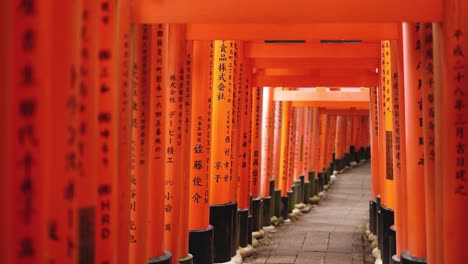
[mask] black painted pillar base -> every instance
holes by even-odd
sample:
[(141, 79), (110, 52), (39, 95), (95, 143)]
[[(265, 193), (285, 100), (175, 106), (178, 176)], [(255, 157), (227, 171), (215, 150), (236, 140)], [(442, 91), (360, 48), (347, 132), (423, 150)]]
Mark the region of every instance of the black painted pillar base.
[(252, 227), (252, 232), (256, 232), (260, 230), (262, 226), (261, 223), (261, 198), (256, 198), (251, 200), (251, 211), (253, 224)]
[(289, 216), (288, 209), (288, 196), (281, 196), (281, 216), (284, 220), (288, 219), (288, 214)]
[(325, 172), (319, 172), (318, 175), (318, 192), (324, 191), (323, 190), (323, 188), (325, 184), (324, 173)]
[(391, 256), (393, 255), (390, 251), (390, 240), (389, 236), (391, 231), (390, 228), (394, 223), (394, 213), (393, 209), (388, 208), (384, 206), (381, 206), (382, 228), (382, 232), (383, 236), (381, 240), (382, 242), (382, 248), (381, 246), (382, 254), (382, 259), (384, 264), (389, 264), (391, 260)]
[(274, 179), (270, 179), (269, 186), (269, 193), (270, 197), (273, 197), (275, 189), (275, 181)]
[(281, 190), (279, 189), (275, 189), (274, 192), (274, 208), (273, 212), (274, 216), (278, 217), (278, 219), (281, 215)]
[(396, 227), (393, 225), (392, 225), (389, 230), (389, 239), (388, 237), (389, 243), (389, 253), (388, 263), (391, 264), (393, 256), (396, 255)]
[(312, 170), (308, 172), (308, 179), (310, 183), (310, 197), (311, 197), (315, 195), (315, 171)]
[(296, 204), (300, 203), (302, 200), (301, 198), (300, 200), (301, 188), (301, 182), (300, 180), (296, 180), (295, 182), (294, 180), (293, 197), (294, 197), (293, 202), (293, 207)]
[(377, 196), (376, 216), (376, 233), (373, 234), (376, 234), (378, 239), (377, 238), (378, 246), (381, 250), (382, 249), (381, 238), (383, 237), (382, 228), (381, 206), (380, 199), (380, 195)]
[(373, 234), (377, 234), (377, 201), (373, 200), (371, 200), (370, 202), (369, 200), (370, 210), (369, 208), (370, 212), (369, 219), (370, 219), (369, 224), (370, 230)]
[[(214, 229), (214, 263), (221, 263), (230, 261), (232, 256), (232, 241), (235, 240), (234, 225), (235, 226), (233, 213), (237, 216), (237, 204), (235, 202), (219, 205), (210, 205), (210, 223)], [(234, 207), (236, 210), (234, 211)]]
[(401, 255), (401, 264), (426, 264), (427, 262), (427, 260), (423, 258), (419, 258), (414, 256), (411, 256), (408, 251), (403, 251)]
[(355, 147), (356, 146), (352, 145), (350, 147), (350, 158), (349, 162), (356, 162), (356, 152)]
[(193, 264), (201, 264), (205, 263), (209, 264), (213, 263), (214, 259), (214, 230), (212, 225), (205, 229), (195, 230), (189, 230), (189, 252), (193, 257)]
[(291, 213), (294, 208), (294, 192), (292, 191), (288, 191), (287, 193), (288, 199), (288, 203), (287, 210), (288, 214)]
[(303, 203), (305, 204), (309, 203), (309, 199), (311, 196), (310, 187), (311, 183), (308, 181), (307, 180), (304, 184), (304, 190)]
[(239, 223), (239, 246), (242, 247), (246, 247), (249, 243), (248, 239), (249, 221), (248, 209), (242, 209), (238, 211)]
[(317, 196), (320, 191), (320, 183), (318, 178), (317, 178), (315, 179), (314, 180), (314, 197), (316, 194)]
[(299, 194), (298, 203), (303, 203), (303, 202), (305, 198), (305, 177), (306, 176), (302, 175), (299, 177), (300, 181), (300, 190)]
[(252, 232), (253, 228), (253, 220), (252, 215), (248, 215), (248, 232), (247, 230), (248, 234), (248, 244), (252, 244), (252, 238), (253, 240), (252, 236), (253, 230)]
[(239, 238), (239, 228), (238, 212), (237, 201), (234, 201), (232, 206), (233, 230), (233, 238), (231, 241), (231, 257), (235, 256), (237, 253)]
[(273, 205), (273, 201), (271, 197), (263, 197), (263, 209), (262, 226), (270, 226), (271, 224), (271, 220)]
[(400, 264), (401, 262), (401, 260), (397, 257), (399, 256), (393, 255), (392, 258), (391, 264)]
[(156, 257), (149, 258), (148, 263), (153, 264), (171, 264), (172, 262), (172, 254), (168, 251), (164, 251), (163, 255)]

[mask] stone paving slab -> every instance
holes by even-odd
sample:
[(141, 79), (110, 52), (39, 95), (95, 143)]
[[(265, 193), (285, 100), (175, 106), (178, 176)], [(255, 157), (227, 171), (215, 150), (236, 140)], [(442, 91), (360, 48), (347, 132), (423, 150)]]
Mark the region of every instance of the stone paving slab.
[(275, 233), (268, 233), (264, 239), (260, 241), (260, 245), (257, 249), (257, 254), (243, 261), (247, 264), (366, 264), (370, 263), (366, 256), (367, 252), (363, 246), (362, 233), (364, 227), (368, 221), (368, 202), (370, 198), (370, 189), (371, 183), (369, 162), (363, 165), (352, 169), (343, 174), (338, 175), (334, 185), (324, 201), (314, 208), (308, 213), (291, 223), (280, 226)]

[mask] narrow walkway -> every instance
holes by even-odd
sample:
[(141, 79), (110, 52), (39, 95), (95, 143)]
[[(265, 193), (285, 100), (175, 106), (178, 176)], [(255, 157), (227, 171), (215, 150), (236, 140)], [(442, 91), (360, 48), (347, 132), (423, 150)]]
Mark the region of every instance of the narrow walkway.
[(265, 234), (267, 236), (258, 248), (256, 256), (246, 259), (244, 263), (281, 264), (295, 263), (300, 264), (357, 264), (370, 263), (363, 246), (362, 235), (363, 229), (368, 221), (368, 202), (370, 198), (370, 164), (366, 163), (359, 167), (354, 168), (343, 174), (337, 176), (337, 180), (325, 199), (309, 213), (301, 217), (295, 222), (279, 227), (276, 233)]

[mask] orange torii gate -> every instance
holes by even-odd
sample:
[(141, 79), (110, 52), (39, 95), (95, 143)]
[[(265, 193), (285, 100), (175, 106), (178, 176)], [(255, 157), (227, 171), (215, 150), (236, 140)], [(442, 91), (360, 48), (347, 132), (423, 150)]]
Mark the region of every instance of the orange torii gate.
[[(371, 112), (373, 151), (373, 200), (380, 193), (384, 206), (394, 206), (397, 242), (396, 262), (401, 254), (403, 263), (427, 262), (432, 263), (461, 263), (467, 258), (466, 243), (467, 192), (466, 179), (466, 97), (464, 48), (466, 0), (401, 0), (382, 2), (363, 0), (348, 2), (332, 0), (325, 3), (301, 0), (293, 5), (284, 1), (273, 6), (267, 1), (236, 1), (217, 4), (203, 0), (195, 5), (189, 1), (118, 1), (81, 2), (56, 4), (51, 1), (6, 1), (0, 2), (1, 57), (7, 62), (0, 65), (1, 99), (2, 142), (0, 175), (5, 175), (1, 191), (3, 218), (0, 226), (2, 233), (0, 255), (3, 262), (86, 261), (127, 263), (131, 260), (151, 258), (152, 263), (168, 263), (164, 248), (172, 250), (174, 263), (188, 254), (188, 224), (189, 176), (190, 134), (187, 129), (192, 124), (190, 100), (177, 93), (177, 103), (159, 96), (158, 85), (162, 78), (165, 88), (169, 87), (173, 75), (184, 95), (190, 96), (190, 58), (194, 41), (205, 40), (245, 41), (245, 58), (249, 60), (254, 73), (247, 88), (322, 86), (366, 86), (379, 92), (371, 101), (381, 108)], [(367, 110), (370, 101), (341, 104), (327, 97), (325, 101), (285, 101), (286, 108), (302, 107), (309, 110), (309, 121), (313, 123), (309, 150), (320, 150), (320, 162), (310, 162), (308, 166), (322, 170), (329, 158), (330, 145), (317, 141), (320, 123), (323, 129), (333, 123), (331, 116), (339, 116), (328, 108)], [(150, 207), (148, 228), (144, 219), (130, 215), (128, 203), (133, 202), (134, 179), (130, 177), (132, 150), (140, 153), (136, 171), (150, 171), (138, 178), (138, 195), (150, 197), (151, 201), (137, 204)], [(171, 45), (171, 55), (155, 47), (169, 44), (154, 29), (160, 22), (166, 27), (187, 27), (179, 36), (176, 49)], [(380, 86), (379, 71), (381, 59), (381, 40), (390, 40), (391, 70), (385, 81), (391, 80), (391, 88)], [(229, 179), (221, 195), (213, 193), (215, 203), (236, 202), (236, 179)], [(172, 155), (172, 140), (183, 146), (175, 150), (180, 161), (175, 168), (151, 159), (165, 151)], [(146, 59), (137, 46), (146, 41), (151, 42), (151, 66), (146, 75), (141, 68), (134, 69), (134, 64)], [(138, 233), (148, 229), (150, 234), (141, 234), (137, 247), (130, 246), (127, 239), (137, 226)], [(164, 224), (164, 210), (162, 198), (168, 200), (174, 211)], [(144, 112), (133, 105), (146, 103), (139, 92), (149, 90)], [(399, 106), (401, 111), (384, 111), (383, 102)], [(353, 124), (366, 125), (362, 119), (341, 130), (360, 132)], [(421, 74), (414, 74), (416, 56), (421, 56)], [(417, 150), (425, 159), (414, 164), (412, 153)], [(152, 27), (151, 36), (142, 37), (140, 28)], [(256, 199), (266, 181), (255, 183)], [(286, 118), (293, 124), (301, 123), (289, 111)], [(55, 186), (67, 191), (65, 197), (52, 191)], [(165, 130), (159, 132), (154, 122), (165, 122)], [(141, 87), (141, 78), (150, 78), (148, 87)], [(176, 126), (181, 129), (175, 135), (166, 129)], [(389, 174), (393, 174), (395, 189), (388, 181)], [(174, 191), (175, 197), (163, 196), (167, 190)], [(188, 49), (173, 57), (172, 50)], [(68, 238), (55, 243), (56, 234)], [(236, 247), (234, 238), (224, 249)], [(239, 162), (239, 157), (230, 157), (226, 162)], [(384, 150), (393, 161), (393, 165), (384, 158)], [(421, 24), (412, 31), (411, 26), (427, 21), (433, 24)], [(139, 147), (132, 146), (130, 139), (138, 140)], [(260, 148), (257, 142), (245, 152)], [(142, 126), (131, 130), (133, 122), (138, 122)], [(413, 87), (422, 88), (421, 98)], [(206, 219), (195, 228), (207, 226)], [(425, 191), (417, 190), (423, 181)], [(159, 66), (161, 56), (168, 59)], [(235, 117), (222, 115), (224, 121)], [(64, 254), (67, 246), (73, 254)], [(159, 114), (160, 103), (165, 110)], [(348, 136), (345, 145), (352, 144)], [(157, 259), (163, 253), (166, 259)], [(214, 153), (224, 154), (217, 148)]]

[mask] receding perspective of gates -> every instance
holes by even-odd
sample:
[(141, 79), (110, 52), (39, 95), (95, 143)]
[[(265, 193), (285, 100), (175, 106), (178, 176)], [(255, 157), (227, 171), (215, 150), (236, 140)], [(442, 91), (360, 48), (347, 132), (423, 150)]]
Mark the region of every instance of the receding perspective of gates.
[(129, 263), (242, 263), (238, 255), (255, 254), (254, 243), (260, 234), (290, 217), (295, 208), (319, 202), (336, 173), (363, 160), (370, 160), (372, 184), (367, 235), (375, 243), (374, 255), (379, 263), (418, 263), (441, 264), (468, 263), (468, 90), (466, 82), (466, 0), (322, 1), (224, 1), (86, 0), (64, 1), (40, 0), (2, 0), (0, 4), (0, 174), (1, 178), (0, 263), (94, 263), (98, 264)]

